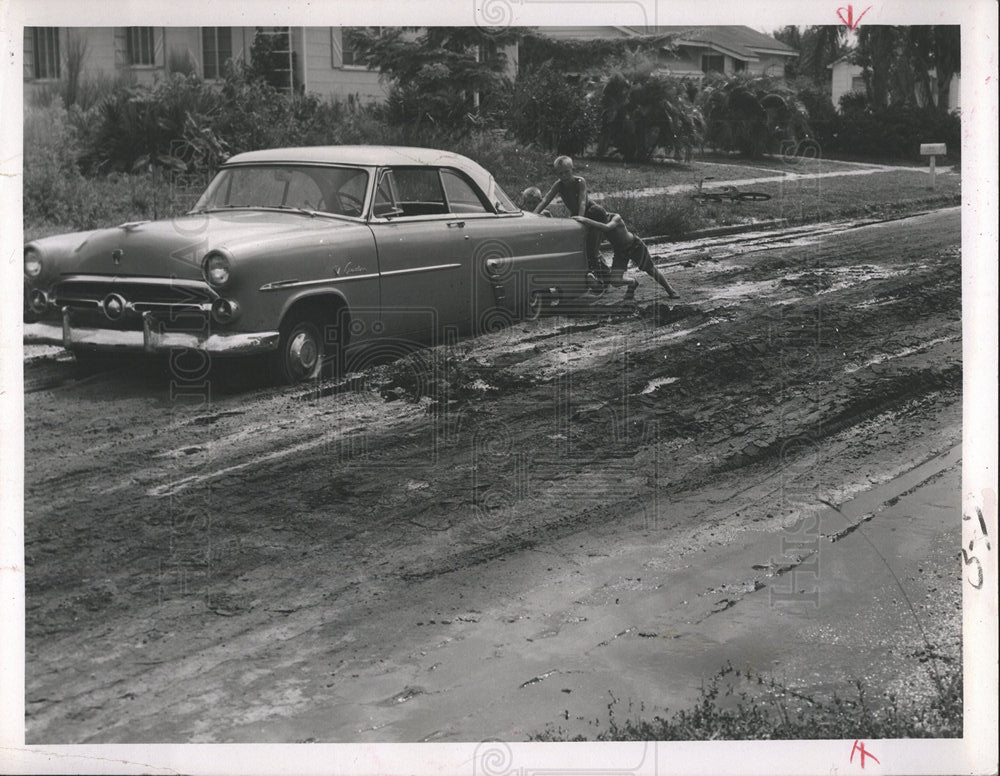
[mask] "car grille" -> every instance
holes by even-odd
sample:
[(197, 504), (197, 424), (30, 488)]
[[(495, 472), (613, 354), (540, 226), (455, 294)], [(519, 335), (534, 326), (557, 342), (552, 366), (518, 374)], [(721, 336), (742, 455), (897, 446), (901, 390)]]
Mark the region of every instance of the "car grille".
[[(60, 282), (54, 287), (51, 297), (57, 308), (68, 308), (76, 325), (122, 330), (142, 330), (142, 313), (150, 312), (170, 330), (201, 330), (207, 322), (210, 304), (216, 295), (206, 284), (196, 281), (182, 281), (166, 279), (137, 279), (88, 277), (84, 278), (69, 278)], [(125, 301), (126, 309), (118, 320), (111, 320), (105, 313), (103, 303), (112, 293)]]

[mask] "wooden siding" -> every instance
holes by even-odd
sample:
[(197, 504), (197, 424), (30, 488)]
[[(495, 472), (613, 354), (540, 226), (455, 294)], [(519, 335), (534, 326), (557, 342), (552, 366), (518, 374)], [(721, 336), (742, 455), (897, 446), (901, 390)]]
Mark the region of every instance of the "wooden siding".
[(363, 102), (384, 101), (387, 95), (386, 87), (380, 82), (378, 72), (363, 68), (342, 66), (342, 30), (338, 27), (302, 27), (304, 38), (304, 59), (306, 71), (306, 89), (310, 93), (343, 101), (353, 97)]

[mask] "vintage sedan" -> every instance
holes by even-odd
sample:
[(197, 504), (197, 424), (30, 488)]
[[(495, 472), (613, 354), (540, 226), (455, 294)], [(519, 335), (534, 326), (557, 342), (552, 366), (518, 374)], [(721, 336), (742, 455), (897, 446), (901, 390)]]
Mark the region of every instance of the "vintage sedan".
[(374, 343), (441, 342), (442, 338), (495, 328), (517, 317), (534, 317), (547, 305), (583, 293), (586, 281), (585, 228), (572, 220), (547, 218), (520, 211), (485, 169), (459, 154), (407, 147), (335, 146), (268, 150), (239, 154), (224, 164), (190, 214), (167, 221), (126, 223), (114, 228), (55, 236), (28, 242), (24, 256), (26, 341), (60, 344), (81, 356), (118, 351), (154, 353), (193, 348), (215, 358), (268, 353), (276, 381), (292, 383), (320, 376), (326, 363), (341, 369), (346, 354)]

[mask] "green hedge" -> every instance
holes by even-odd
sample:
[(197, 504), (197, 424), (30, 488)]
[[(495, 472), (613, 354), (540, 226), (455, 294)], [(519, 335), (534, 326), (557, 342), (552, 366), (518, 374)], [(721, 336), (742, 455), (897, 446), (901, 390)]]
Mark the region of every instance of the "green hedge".
[(833, 135), (829, 142), (833, 150), (848, 154), (881, 158), (896, 158), (920, 161), (919, 147), (923, 143), (942, 142), (947, 144), (949, 156), (960, 157), (961, 123), (958, 113), (943, 113), (935, 108), (910, 105), (893, 105), (879, 109), (869, 109), (855, 100), (842, 101), (842, 111), (831, 127), (826, 127), (826, 132)]

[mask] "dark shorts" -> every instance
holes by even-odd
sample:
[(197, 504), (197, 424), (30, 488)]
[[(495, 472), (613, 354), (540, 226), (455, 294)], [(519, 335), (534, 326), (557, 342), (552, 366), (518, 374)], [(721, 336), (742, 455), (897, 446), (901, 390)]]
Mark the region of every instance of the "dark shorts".
[(652, 262), (650, 254), (647, 247), (640, 238), (635, 237), (633, 241), (627, 248), (615, 252), (612, 264), (612, 270), (623, 271), (627, 268), (630, 261), (643, 271), (649, 273), (654, 266)]

